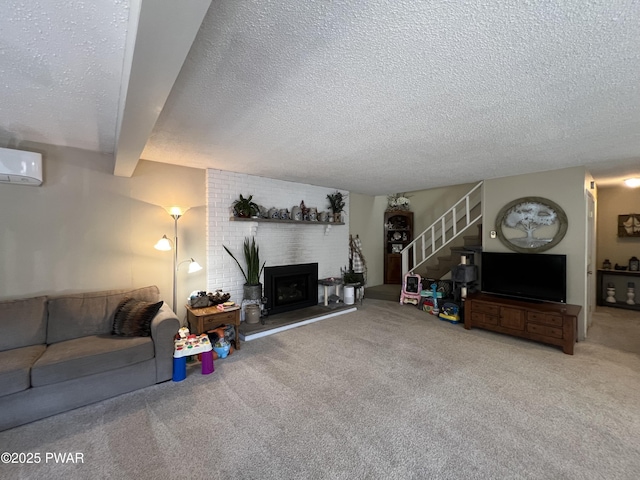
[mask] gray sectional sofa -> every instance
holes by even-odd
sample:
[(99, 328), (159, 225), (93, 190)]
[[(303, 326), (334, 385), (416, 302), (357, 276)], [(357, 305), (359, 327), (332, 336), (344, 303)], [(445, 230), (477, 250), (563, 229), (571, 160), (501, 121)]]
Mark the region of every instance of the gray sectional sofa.
[(158, 287), (151, 286), (133, 290), (117, 290), (56, 296), (44, 296), (0, 302), (0, 431), (171, 379), (172, 369), (173, 339), (180, 326), (178, 318), (166, 304), (162, 305), (150, 324), (150, 336), (117, 336), (112, 334), (114, 314), (125, 297), (148, 302), (160, 302)]

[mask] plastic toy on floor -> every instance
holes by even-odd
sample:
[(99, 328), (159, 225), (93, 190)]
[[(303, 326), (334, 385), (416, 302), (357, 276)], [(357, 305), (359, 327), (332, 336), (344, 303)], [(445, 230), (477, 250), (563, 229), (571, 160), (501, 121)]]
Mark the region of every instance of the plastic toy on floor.
[(417, 306), (421, 298), (420, 292), (421, 290), (421, 279), (420, 275), (415, 274), (412, 272), (408, 272), (404, 277), (404, 279), (400, 299), (400, 304), (410, 303)]
[(460, 322), (459, 309), (458, 305), (448, 302), (443, 304), (443, 306), (441, 311), (438, 316), (442, 320), (450, 322), (455, 324)]
[(174, 342), (173, 367), (173, 381), (178, 382), (186, 379), (186, 368), (187, 358), (191, 358), (197, 354), (201, 359), (201, 371), (204, 376), (214, 372), (214, 361), (212, 347), (208, 335), (204, 334), (199, 335), (191, 334), (185, 326), (179, 329)]
[(214, 353), (213, 352), (214, 360), (220, 358), (225, 358), (234, 352), (234, 347), (230, 345), (235, 344), (235, 331), (232, 325), (222, 325), (214, 329), (208, 330), (207, 334), (211, 342), (215, 346), (213, 347)]
[(438, 299), (437, 285), (435, 282), (431, 284), (432, 293), (433, 307), (431, 314), (438, 316), (440, 312), (437, 298)]
[(438, 299), (441, 299), (443, 297), (443, 293), (437, 290), (434, 297), (434, 290), (432, 289), (428, 290), (421, 290), (422, 308), (423, 311), (430, 314), (437, 315), (437, 313), (433, 313), (434, 307), (437, 307)]
[(190, 334), (188, 329), (184, 327), (179, 329), (179, 333), (174, 342), (174, 358), (180, 358), (199, 354), (212, 350), (211, 343), (207, 334), (198, 335)]
[(432, 298), (425, 298), (422, 303), (422, 308), (425, 313), (433, 314), (433, 307), (434, 303)]

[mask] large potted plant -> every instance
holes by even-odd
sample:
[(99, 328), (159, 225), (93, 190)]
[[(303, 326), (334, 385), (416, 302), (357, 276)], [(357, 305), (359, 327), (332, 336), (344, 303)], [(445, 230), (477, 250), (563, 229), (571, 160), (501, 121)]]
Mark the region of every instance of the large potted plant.
[(343, 195), (340, 191), (336, 190), (334, 193), (326, 195), (329, 202), (329, 206), (333, 213), (335, 222), (340, 222), (342, 213), (346, 204), (344, 199), (347, 195)]
[(262, 285), (259, 280), (266, 262), (264, 262), (260, 266), (259, 248), (256, 244), (254, 236), (250, 240), (247, 236), (244, 241), (243, 249), (246, 266), (246, 271), (242, 266), (238, 260), (228, 248), (223, 245), (226, 252), (232, 257), (239, 267), (244, 277), (246, 282), (243, 287), (243, 298), (246, 300), (260, 300), (262, 297)]

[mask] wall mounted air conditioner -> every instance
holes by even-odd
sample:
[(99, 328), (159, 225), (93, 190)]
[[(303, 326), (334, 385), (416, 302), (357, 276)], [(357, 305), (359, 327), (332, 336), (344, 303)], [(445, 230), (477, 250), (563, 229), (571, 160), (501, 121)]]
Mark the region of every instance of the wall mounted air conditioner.
[(43, 175), (42, 174), (42, 155), (37, 153), (5, 148), (0, 148), (0, 183), (6, 183), (18, 185), (25, 185), (38, 186), (42, 184)]

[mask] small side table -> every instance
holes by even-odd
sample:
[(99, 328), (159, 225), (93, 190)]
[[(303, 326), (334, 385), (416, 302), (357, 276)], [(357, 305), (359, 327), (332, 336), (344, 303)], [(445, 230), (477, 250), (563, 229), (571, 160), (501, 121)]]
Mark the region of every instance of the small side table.
[(324, 306), (328, 306), (328, 287), (335, 286), (335, 295), (340, 296), (339, 290), (343, 282), (341, 278), (336, 278), (331, 277), (327, 278), (318, 280), (318, 284), (324, 286)]
[(189, 324), (190, 332), (198, 335), (224, 324), (234, 325), (235, 333), (235, 347), (238, 351), (241, 348), (240, 343), (239, 329), (240, 323), (240, 307), (236, 306), (220, 310), (215, 306), (200, 308), (192, 308), (186, 304), (187, 314), (187, 319)]

